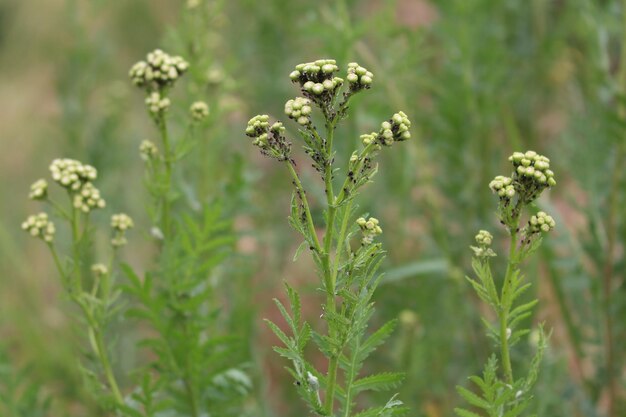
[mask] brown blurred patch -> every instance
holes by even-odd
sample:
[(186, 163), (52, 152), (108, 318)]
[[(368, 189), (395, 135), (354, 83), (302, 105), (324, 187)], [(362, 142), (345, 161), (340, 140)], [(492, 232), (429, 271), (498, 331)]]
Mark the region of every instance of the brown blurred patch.
[(398, 23), (412, 29), (417, 29), (423, 27), (431, 27), (438, 19), (439, 15), (435, 6), (430, 2), (426, 0), (402, 0), (397, 3), (396, 18)]

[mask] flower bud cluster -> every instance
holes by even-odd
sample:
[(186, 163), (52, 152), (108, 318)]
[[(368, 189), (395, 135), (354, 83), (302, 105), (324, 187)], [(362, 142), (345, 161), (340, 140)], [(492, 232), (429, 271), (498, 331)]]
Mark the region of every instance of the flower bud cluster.
[(245, 131), (246, 135), (254, 139), (253, 144), (261, 149), (261, 153), (268, 156), (273, 157), (279, 160), (288, 160), (291, 149), (291, 145), (283, 135), (285, 128), (281, 122), (275, 122), (270, 126), (268, 115), (257, 115), (248, 121), (247, 127)]
[(480, 246), (486, 247), (491, 245), (492, 241), (493, 241), (493, 237), (491, 233), (485, 230), (480, 230), (478, 234), (475, 237), (476, 243)]
[(495, 194), (496, 192), (501, 199), (512, 199), (515, 195), (515, 189), (513, 185), (513, 179), (509, 177), (502, 176), (498, 175), (489, 183), (489, 187)]
[(78, 160), (67, 159), (54, 159), (49, 168), (51, 173), (52, 179), (63, 187), (69, 190), (76, 191), (80, 190), (85, 183), (95, 180), (97, 177), (97, 172), (95, 168), (89, 165), (80, 163)]
[(206, 102), (200, 101), (195, 101), (190, 107), (190, 111), (192, 118), (196, 121), (201, 121), (205, 119), (209, 116), (209, 108)]
[(181, 76), (185, 73), (189, 65), (181, 56), (172, 56), (159, 49), (157, 49), (152, 52), (148, 53), (145, 61), (140, 61), (133, 65), (129, 72), (129, 75), (133, 83), (139, 87), (145, 88), (149, 91), (159, 90), (164, 87), (173, 85), (177, 80)]
[(101, 263), (96, 263), (91, 266), (91, 270), (93, 274), (97, 277), (100, 277), (108, 275), (108, 270), (107, 266)]
[(158, 155), (159, 151), (157, 146), (153, 142), (149, 140), (143, 140), (139, 146), (139, 150), (141, 158), (145, 161), (149, 161), (155, 159)]
[[(537, 199), (542, 192), (546, 189), (556, 185), (553, 172), (550, 168), (550, 159), (533, 151), (528, 151), (524, 153), (520, 152), (515, 152), (509, 157), (509, 161), (513, 163), (514, 169), (511, 177), (497, 176), (489, 183), (489, 187), (493, 192), (498, 194), (503, 208), (510, 207), (513, 211), (504, 217), (518, 214), (522, 207)], [(515, 196), (517, 202), (513, 205), (509, 204)], [(509, 221), (503, 220), (506, 224)]]
[(53, 238), (56, 231), (55, 227), (53, 222), (49, 219), (47, 214), (42, 212), (38, 214), (29, 216), (26, 221), (23, 222), (21, 226), (23, 230), (27, 231), (31, 236), (40, 238), (49, 243), (53, 241)]
[(395, 142), (404, 141), (411, 138), (409, 130), (411, 123), (407, 116), (404, 112), (400, 111), (392, 116), (392, 118), (382, 123), (380, 131), (378, 133), (374, 132), (367, 134), (361, 135), (361, 139), (364, 145), (367, 146), (373, 143), (386, 146), (390, 146)]
[(516, 152), (508, 158), (513, 164), (515, 168), (514, 176), (515, 174), (520, 181), (530, 181), (534, 183), (536, 187), (542, 189), (547, 187), (551, 187), (556, 185), (553, 171), (549, 169), (550, 167), (550, 161), (547, 157), (540, 155), (533, 151), (528, 151), (524, 153), (520, 152)]
[(553, 218), (549, 215), (542, 211), (541, 211), (531, 217), (528, 225), (530, 233), (534, 233), (547, 232), (553, 230), (556, 224)]
[(89, 213), (93, 209), (100, 208), (104, 208), (106, 204), (104, 200), (100, 195), (100, 191), (89, 182), (86, 182), (83, 186), (74, 196), (73, 203), (74, 208), (80, 210), (85, 213)]
[(476, 236), (475, 235), (475, 240), (478, 246), (469, 246), (474, 252), (475, 256), (479, 258), (486, 258), (496, 256), (495, 252), (490, 248), (493, 240), (493, 237), (491, 233), (485, 230), (480, 230)]
[(334, 96), (339, 88), (343, 85), (344, 79), (334, 76), (335, 72), (339, 70), (335, 60), (331, 59), (320, 59), (313, 62), (298, 64), (290, 74), (291, 81), (299, 83), (304, 94), (312, 99), (316, 99), (320, 97), (327, 98)]
[(374, 75), (369, 71), (365, 68), (361, 66), (357, 63), (353, 62), (348, 64), (347, 74), (346, 79), (349, 84), (351, 92), (356, 92), (361, 90), (370, 88), (373, 81)]
[(158, 91), (153, 91), (146, 97), (145, 102), (146, 105), (150, 114), (156, 116), (161, 114), (168, 110), (171, 103), (169, 98), (163, 97)]
[(111, 226), (114, 232), (114, 236), (111, 241), (111, 244), (115, 247), (119, 247), (124, 245), (128, 242), (125, 236), (126, 231), (134, 227), (134, 223), (132, 219), (127, 215), (123, 213), (119, 213), (112, 216), (111, 221)]
[(286, 102), (284, 109), (286, 115), (291, 119), (295, 120), (299, 124), (303, 126), (308, 126), (311, 122), (311, 112), (312, 114), (311, 100), (301, 97), (297, 97), (294, 99), (292, 99)]
[(31, 185), (30, 189), (29, 198), (33, 200), (42, 200), (46, 198), (47, 194), (48, 184), (45, 179), (39, 179)]
[(368, 245), (372, 243), (374, 238), (378, 235), (382, 234), (383, 230), (379, 225), (379, 220), (371, 216), (368, 220), (363, 217), (361, 217), (356, 220), (357, 224), (360, 228), (363, 234), (362, 240), (361, 241), (363, 245)]

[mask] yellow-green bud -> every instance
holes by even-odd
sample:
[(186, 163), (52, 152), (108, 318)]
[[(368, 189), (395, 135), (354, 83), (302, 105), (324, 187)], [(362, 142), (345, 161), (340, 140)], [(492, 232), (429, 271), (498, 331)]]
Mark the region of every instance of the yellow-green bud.
[(29, 198), (35, 200), (42, 200), (46, 198), (47, 194), (48, 184), (45, 179), (39, 179), (31, 185), (30, 189)]
[(40, 238), (48, 243), (52, 242), (56, 231), (54, 223), (49, 219), (46, 213), (41, 212), (35, 215), (30, 216), (21, 224), (21, 228), (32, 236), (35, 237)]
[(209, 116), (209, 108), (207, 104), (202, 101), (195, 101), (190, 107), (190, 112), (193, 119), (197, 121), (201, 121), (205, 119)]

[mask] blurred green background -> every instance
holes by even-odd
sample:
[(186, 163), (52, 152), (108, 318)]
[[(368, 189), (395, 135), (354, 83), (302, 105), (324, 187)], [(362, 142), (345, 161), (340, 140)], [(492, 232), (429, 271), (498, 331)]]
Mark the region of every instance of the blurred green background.
[[(319, 315), (312, 264), (306, 256), (291, 262), (300, 240), (287, 224), (291, 183), (281, 166), (259, 156), (242, 132), (249, 117), (262, 112), (281, 118), (284, 102), (298, 93), (287, 76), (295, 64), (323, 57), (337, 58), (340, 68), (355, 60), (375, 73), (374, 88), (355, 99), (349, 120), (338, 132), (339, 157), (347, 158), (360, 133), (370, 132), (397, 110), (404, 110), (413, 122), (415, 139), (381, 156), (379, 174), (361, 197), (361, 209), (382, 219), (387, 256), (384, 282), (376, 298), (377, 322), (403, 316), (400, 328), (370, 366), (408, 371), (400, 396), (415, 416), (448, 417), (459, 400), (454, 387), (479, 370), (493, 348), (480, 323), (481, 305), (464, 279), (471, 255), (468, 248), (477, 229), (486, 228), (504, 237), (494, 215), (496, 203), (487, 186), (492, 177), (510, 171), (505, 158), (514, 151), (532, 149), (550, 156), (559, 185), (538, 202), (557, 219), (557, 229), (526, 270), (540, 304), (532, 320), (554, 330), (539, 382), (535, 412), (544, 416), (626, 416), (626, 291), (625, 280), (626, 220), (626, 4), (615, 0), (317, 0), (151, 1), (57, 0), (35, 1), (0, 0), (0, 242), (0, 392), (17, 403), (32, 391), (52, 398), (51, 416), (103, 416), (84, 391), (75, 358), (80, 354), (80, 327), (74, 322), (45, 247), (20, 231), (20, 222), (38, 206), (27, 199), (29, 184), (46, 174), (49, 161), (60, 156), (80, 159), (97, 167), (108, 213), (124, 210), (137, 219), (136, 244), (125, 251), (126, 261), (140, 266), (151, 251), (140, 243), (150, 228), (144, 214), (148, 197), (142, 186), (142, 164), (136, 151), (141, 140), (156, 135), (143, 109), (143, 98), (126, 79), (129, 67), (156, 46), (189, 59), (193, 68), (174, 98), (172, 119), (181, 121), (190, 102), (201, 98), (211, 105), (212, 116), (200, 149), (180, 165), (179, 182), (189, 185), (188, 204), (214, 198), (225, 200), (240, 236), (226, 302), (241, 303), (232, 310), (238, 333), (248, 345), (246, 357), (256, 388), (249, 405), (251, 416), (305, 416), (281, 359), (270, 350), (273, 340), (261, 318), (277, 316), (271, 297), (281, 296), (283, 279), (303, 289), (311, 321)], [(121, 373), (142, 354), (133, 346), (132, 329), (121, 328), (115, 367)], [(314, 202), (324, 191), (299, 150), (295, 153)], [(516, 367), (525, 368), (532, 346), (522, 343), (512, 357)], [(101, 213), (95, 220), (106, 225), (108, 217)]]

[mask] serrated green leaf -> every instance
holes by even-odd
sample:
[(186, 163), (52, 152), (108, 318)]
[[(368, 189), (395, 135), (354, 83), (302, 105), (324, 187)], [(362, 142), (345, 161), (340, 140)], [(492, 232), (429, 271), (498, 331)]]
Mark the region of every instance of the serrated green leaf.
[(292, 339), (287, 336), (276, 324), (271, 321), (267, 319), (264, 320), (277, 337), (281, 340), (286, 347), (291, 349), (293, 348), (293, 344)]
[(366, 390), (381, 391), (388, 390), (399, 386), (405, 377), (405, 373), (399, 373), (385, 372), (364, 377), (355, 381), (352, 385), (352, 389), (355, 394)]
[(470, 404), (477, 407), (487, 410), (491, 407), (491, 404), (471, 391), (461, 386), (456, 387), (458, 393)]
[(299, 245), (294, 254), (293, 258), (293, 262), (296, 262), (302, 251), (310, 246), (309, 242), (305, 240)]

